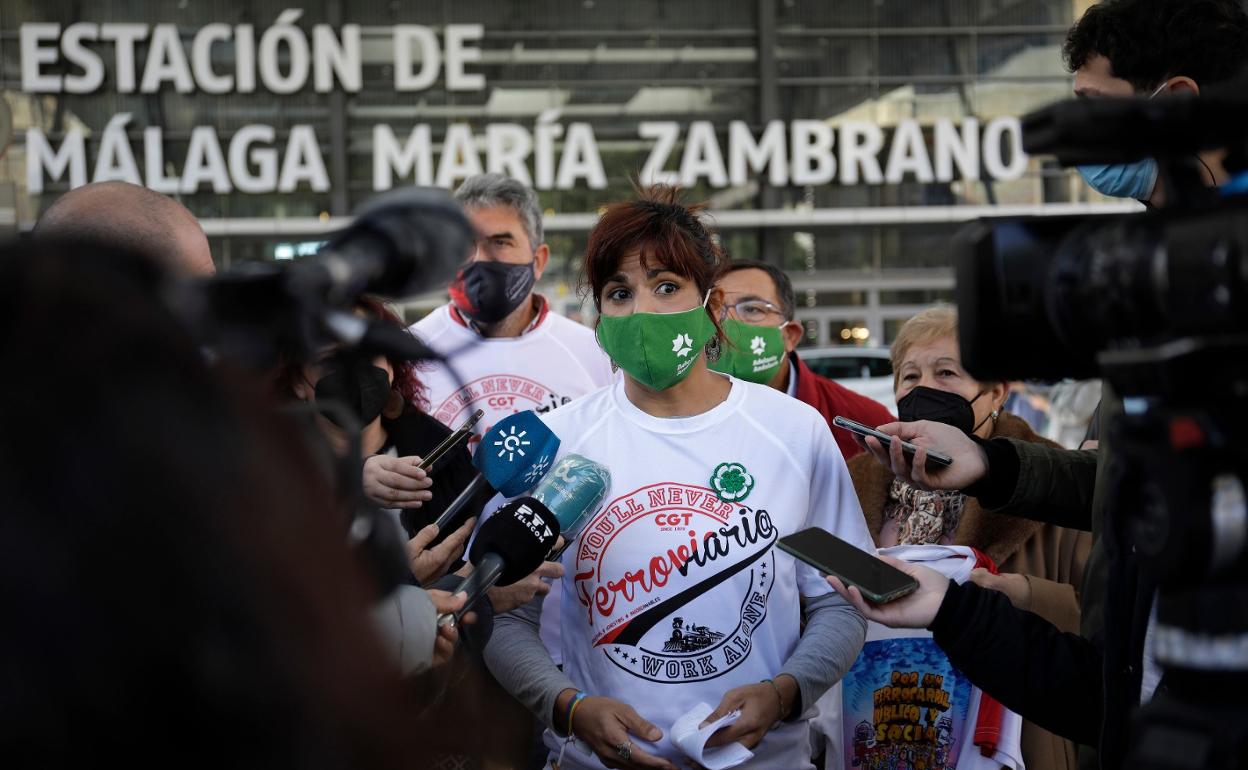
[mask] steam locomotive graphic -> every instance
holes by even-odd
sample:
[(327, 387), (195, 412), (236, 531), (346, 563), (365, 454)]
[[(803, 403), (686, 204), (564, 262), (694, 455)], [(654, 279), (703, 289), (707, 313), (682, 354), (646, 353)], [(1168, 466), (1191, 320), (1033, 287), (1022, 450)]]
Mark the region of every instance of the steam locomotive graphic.
[(724, 634), (710, 629), (706, 626), (692, 623), (686, 626), (682, 617), (675, 617), (672, 622), (673, 626), (672, 635), (664, 645), (663, 651), (667, 653), (686, 653), (695, 652), (713, 646), (724, 638)]

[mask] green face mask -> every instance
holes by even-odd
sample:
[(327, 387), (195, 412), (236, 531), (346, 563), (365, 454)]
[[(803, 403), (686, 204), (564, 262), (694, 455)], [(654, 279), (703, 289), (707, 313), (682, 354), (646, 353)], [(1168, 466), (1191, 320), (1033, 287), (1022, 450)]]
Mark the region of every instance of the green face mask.
[(664, 390), (683, 380), (703, 351), (703, 347), (715, 333), (715, 328), (705, 308), (700, 306), (687, 311), (672, 313), (635, 313), (625, 316), (600, 316), (596, 334), (600, 344), (615, 363), (637, 381), (654, 390)]
[(754, 383), (767, 384), (779, 370), (785, 354), (781, 327), (757, 326), (729, 318), (721, 322), (727, 341), (717, 362), (707, 364), (711, 369)]

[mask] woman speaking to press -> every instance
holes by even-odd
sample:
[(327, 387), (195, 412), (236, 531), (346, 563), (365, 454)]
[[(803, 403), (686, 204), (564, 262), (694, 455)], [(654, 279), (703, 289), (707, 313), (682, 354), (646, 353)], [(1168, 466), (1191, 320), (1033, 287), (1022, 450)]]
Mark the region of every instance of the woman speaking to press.
[[(497, 678), (552, 729), (545, 735), (554, 760), (562, 750), (561, 767), (683, 767), (688, 757), (670, 740), (673, 722), (702, 703), (710, 710), (706, 723), (739, 709), (741, 716), (710, 739), (710, 747), (738, 742), (755, 752), (748, 767), (811, 767), (805, 711), (851, 665), (862, 645), (866, 622), (817, 573), (774, 548), (777, 538), (810, 526), (819, 526), (868, 551), (873, 547), (841, 455), (824, 421), (813, 409), (782, 393), (712, 372), (705, 363), (726, 345), (719, 327), (722, 299), (713, 286), (725, 259), (694, 207), (682, 206), (671, 188), (645, 190), (637, 201), (609, 205), (589, 237), (584, 270), (599, 316), (596, 337), (624, 377), (543, 417), (562, 441), (560, 453), (577, 453), (611, 468), (612, 484), (605, 503), (563, 555), (564, 574), (560, 612), (564, 669), (555, 668), (538, 637), (540, 599), (498, 620), (485, 657)], [(809, 616), (801, 634), (802, 597)]]

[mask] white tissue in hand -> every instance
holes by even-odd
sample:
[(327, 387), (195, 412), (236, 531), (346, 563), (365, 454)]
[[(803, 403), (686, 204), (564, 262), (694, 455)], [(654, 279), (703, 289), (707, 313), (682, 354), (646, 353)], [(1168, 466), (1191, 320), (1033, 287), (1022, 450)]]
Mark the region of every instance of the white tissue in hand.
[(703, 727), (698, 727), (714, 709), (706, 703), (700, 703), (673, 722), (669, 735), (673, 743), (698, 764), (710, 770), (726, 770), (741, 764), (753, 757), (753, 753), (737, 741), (721, 747), (706, 749), (705, 744), (717, 730), (734, 722), (741, 716), (740, 710), (734, 711)]

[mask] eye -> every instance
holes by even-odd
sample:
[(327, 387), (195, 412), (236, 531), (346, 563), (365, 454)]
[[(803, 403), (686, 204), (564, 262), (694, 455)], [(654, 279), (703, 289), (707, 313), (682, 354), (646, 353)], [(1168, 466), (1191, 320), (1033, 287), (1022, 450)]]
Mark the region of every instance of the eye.
[(916, 374), (912, 372), (901, 375), (901, 381), (907, 381), (912, 380), (917, 378)]
[(617, 287), (606, 291), (606, 297), (607, 299), (614, 302), (619, 302), (627, 300), (632, 296), (629, 290), (623, 287)]
[(676, 283), (669, 281), (663, 281), (656, 287), (655, 292), (661, 295), (670, 295), (676, 293), (680, 288)]
[(766, 307), (757, 303), (745, 302), (737, 305), (738, 314), (742, 320), (753, 323), (760, 322), (766, 317), (767, 313)]
[(959, 374), (955, 371), (950, 369), (942, 369), (937, 373), (941, 376), (956, 376)]

